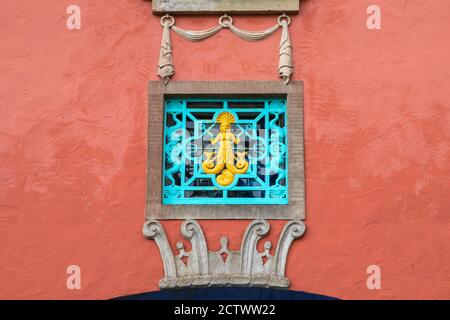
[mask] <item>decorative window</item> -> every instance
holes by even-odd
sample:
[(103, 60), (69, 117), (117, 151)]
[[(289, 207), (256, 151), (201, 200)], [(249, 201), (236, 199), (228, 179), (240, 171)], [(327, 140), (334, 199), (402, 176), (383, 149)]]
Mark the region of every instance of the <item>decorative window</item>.
[(147, 188), (146, 219), (305, 219), (303, 124), (303, 87), (301, 81), (293, 80), (287, 86), (278, 81), (172, 81), (165, 85), (159, 81), (149, 81)]
[(288, 204), (288, 178), (287, 115), (285, 98), (256, 98), (252, 99), (232, 98), (221, 99), (203, 98), (170, 98), (165, 101), (164, 119), (163, 174), (162, 178), (163, 190), (162, 203), (174, 205), (179, 204), (224, 204), (237, 205), (241, 204), (260, 205)]

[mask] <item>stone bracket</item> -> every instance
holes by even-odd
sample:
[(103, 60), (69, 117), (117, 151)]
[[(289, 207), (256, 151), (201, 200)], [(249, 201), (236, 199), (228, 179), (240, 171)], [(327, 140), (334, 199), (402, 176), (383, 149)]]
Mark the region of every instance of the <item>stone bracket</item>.
[(207, 286), (243, 286), (288, 288), (290, 283), (285, 274), (286, 261), (291, 243), (303, 235), (306, 228), (304, 222), (292, 220), (287, 222), (280, 235), (274, 257), (270, 252), (272, 245), (268, 240), (264, 245), (264, 252), (258, 252), (257, 247), (258, 241), (269, 232), (270, 226), (266, 220), (255, 220), (250, 223), (245, 231), (239, 251), (232, 251), (228, 249), (228, 238), (224, 236), (221, 240), (221, 248), (217, 251), (208, 251), (205, 237), (199, 223), (195, 220), (190, 219), (183, 222), (181, 226), (181, 233), (186, 240), (190, 241), (192, 249), (187, 253), (182, 242), (177, 243), (178, 254), (174, 256), (163, 227), (157, 220), (147, 220), (143, 227), (143, 233), (145, 237), (155, 240), (162, 258), (165, 273), (164, 278), (160, 280), (159, 285), (161, 289)]

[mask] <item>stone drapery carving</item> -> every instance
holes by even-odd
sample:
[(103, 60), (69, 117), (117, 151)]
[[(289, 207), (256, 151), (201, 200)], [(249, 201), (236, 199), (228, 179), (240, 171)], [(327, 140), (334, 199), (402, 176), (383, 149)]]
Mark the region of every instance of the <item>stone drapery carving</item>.
[(208, 38), (219, 32), (222, 28), (221, 24), (213, 28), (207, 30), (197, 31), (187, 31), (183, 29), (176, 27), (178, 26), (172, 25), (172, 30), (185, 39), (193, 42), (200, 41), (204, 39)]
[(250, 223), (245, 232), (241, 244), (240, 251), (233, 251), (228, 249), (228, 239), (225, 235), (220, 239), (221, 246), (218, 251), (208, 251), (204, 234), (198, 222), (194, 220), (185, 220), (181, 226), (181, 235), (191, 243), (192, 249), (187, 253), (182, 242), (177, 243), (178, 254), (174, 255), (162, 226), (157, 220), (150, 220), (144, 223), (143, 232), (145, 237), (155, 240), (163, 260), (165, 276), (158, 282), (161, 289), (203, 286), (249, 286), (285, 288), (289, 287), (289, 281), (285, 276), (286, 261), (291, 243), (302, 236), (305, 231), (305, 224), (301, 221), (289, 221), (282, 230), (274, 256), (269, 253), (272, 245), (268, 240), (264, 245), (264, 252), (258, 252), (257, 247), (258, 241), (269, 232), (270, 226), (266, 220), (255, 220)]
[(158, 71), (157, 73), (161, 78), (164, 82), (166, 84), (169, 82), (170, 78), (175, 72), (173, 62), (172, 51), (172, 47), (169, 30), (171, 26), (171, 22), (166, 20), (163, 25), (163, 33), (162, 37), (160, 53), (158, 67)]
[(240, 29), (233, 24), (233, 19), (226, 14), (222, 15), (217, 26), (206, 30), (192, 31), (185, 30), (175, 26), (175, 19), (171, 16), (167, 14), (161, 17), (161, 25), (163, 28), (163, 32), (158, 69), (158, 74), (166, 85), (175, 71), (173, 60), (173, 53), (170, 38), (170, 34), (169, 30), (171, 29), (180, 36), (189, 41), (196, 42), (210, 37), (216, 34), (223, 29), (228, 29), (234, 34), (240, 38), (247, 41), (257, 41), (263, 39), (272, 34), (281, 27), (282, 31), (279, 49), (279, 58), (278, 75), (282, 78), (284, 83), (288, 84), (294, 69), (292, 58), (292, 46), (290, 40), (288, 28), (291, 22), (290, 17), (285, 14), (280, 15), (275, 25), (262, 31), (249, 31)]
[(288, 27), (289, 23), (285, 20), (279, 19), (279, 23), (282, 27), (282, 32), (279, 49), (279, 62), (278, 71), (279, 75), (283, 80), (285, 84), (289, 83), (291, 75), (293, 74), (292, 51), (292, 47), (290, 39)]

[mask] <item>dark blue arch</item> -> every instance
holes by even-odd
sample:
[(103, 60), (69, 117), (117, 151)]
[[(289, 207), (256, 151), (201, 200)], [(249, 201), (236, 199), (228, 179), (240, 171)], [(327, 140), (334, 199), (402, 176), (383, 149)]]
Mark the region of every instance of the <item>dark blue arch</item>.
[(299, 291), (295, 291), (269, 288), (245, 287), (209, 287), (205, 288), (188, 288), (172, 290), (157, 291), (131, 295), (117, 298), (119, 300), (335, 300), (337, 298), (316, 294)]

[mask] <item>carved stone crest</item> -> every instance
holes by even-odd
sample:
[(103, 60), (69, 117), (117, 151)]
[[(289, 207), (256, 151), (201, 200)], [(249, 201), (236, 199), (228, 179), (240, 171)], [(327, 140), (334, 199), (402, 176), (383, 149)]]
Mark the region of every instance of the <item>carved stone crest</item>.
[(228, 249), (228, 239), (225, 235), (221, 239), (221, 248), (217, 251), (208, 251), (204, 234), (197, 220), (185, 220), (181, 226), (181, 235), (190, 242), (192, 247), (187, 253), (182, 242), (177, 243), (178, 254), (174, 254), (170, 246), (165, 232), (161, 224), (155, 220), (150, 220), (144, 223), (143, 232), (145, 237), (155, 240), (160, 252), (163, 262), (165, 274), (164, 278), (160, 280), (159, 285), (161, 289), (206, 286), (246, 286), (267, 287), (288, 288), (290, 282), (285, 276), (286, 261), (291, 243), (303, 235), (305, 231), (305, 224), (301, 221), (290, 221), (286, 223), (280, 235), (274, 256), (269, 253), (272, 245), (268, 240), (264, 245), (264, 252), (258, 252), (257, 247), (258, 241), (268, 233), (270, 226), (266, 220), (254, 220), (248, 226), (244, 234), (239, 251), (232, 251)]

